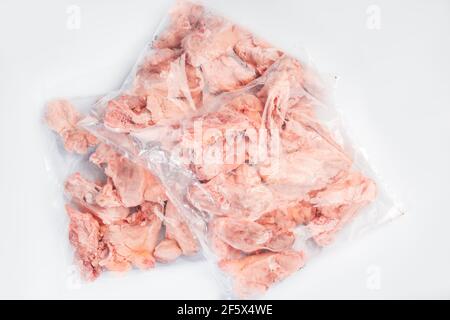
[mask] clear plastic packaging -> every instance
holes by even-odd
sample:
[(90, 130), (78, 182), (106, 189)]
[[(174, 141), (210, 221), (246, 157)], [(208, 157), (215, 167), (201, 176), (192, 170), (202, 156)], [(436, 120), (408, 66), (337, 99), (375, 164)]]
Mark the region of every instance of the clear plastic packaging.
[(197, 3), (181, 1), (177, 3), (119, 91), (104, 97), (96, 103), (91, 114), (80, 123), (82, 127), (139, 165), (148, 168), (161, 182), (171, 203), (170, 211), (177, 211), (201, 244), (205, 257), (212, 262), (229, 296), (246, 298), (261, 294), (274, 284), (299, 269), (324, 246), (351, 239), (400, 215), (400, 211), (372, 170), (363, 155), (347, 136), (337, 112), (327, 98), (329, 90), (318, 73), (308, 62), (289, 55), (254, 36), (247, 31), (206, 9)]
[(169, 263), (184, 255), (192, 260), (198, 259), (199, 246), (194, 236), (180, 218), (178, 212), (169, 208), (165, 191), (154, 176), (143, 167), (122, 156), (111, 147), (102, 143), (76, 124), (99, 98), (94, 96), (89, 98), (57, 99), (48, 102), (45, 109), (44, 121), (59, 137), (52, 139), (51, 149), (47, 160), (49, 176), (54, 180), (58, 193), (62, 196), (53, 203), (58, 218), (64, 225), (62, 238), (69, 240), (67, 244), (73, 254), (69, 268), (68, 286), (77, 287), (84, 282), (94, 280), (107, 270), (122, 273), (134, 268), (145, 270), (152, 269), (159, 263)]

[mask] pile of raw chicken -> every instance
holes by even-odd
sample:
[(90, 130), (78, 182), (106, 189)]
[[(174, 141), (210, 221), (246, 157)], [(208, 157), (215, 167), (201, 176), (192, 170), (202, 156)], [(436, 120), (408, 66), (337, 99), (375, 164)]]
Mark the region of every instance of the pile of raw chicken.
[[(206, 213), (207, 234), (194, 236), (189, 227), (189, 218), (170, 201), (158, 179), (142, 165), (124, 156), (98, 132), (79, 125), (83, 117), (68, 100), (56, 100), (48, 103), (46, 117), (49, 127), (60, 135), (68, 152), (91, 153), (88, 159), (104, 173), (103, 181), (95, 181), (76, 172), (66, 178), (65, 189), (69, 199), (66, 209), (70, 219), (69, 238), (84, 277), (91, 281), (107, 270), (124, 272), (134, 267), (142, 269), (154, 268), (155, 262), (168, 263), (183, 255), (195, 255), (200, 249), (197, 237), (205, 236), (206, 242), (217, 258), (219, 267), (232, 278), (235, 294), (244, 297), (263, 292), (304, 265), (306, 253), (294, 248), (298, 227), (319, 247), (330, 244), (339, 230), (376, 197), (376, 187), (373, 181), (353, 168), (353, 161), (316, 117), (316, 101), (308, 88), (311, 77), (299, 61), (287, 55), (238, 26), (208, 11), (201, 5), (182, 1), (171, 10), (169, 21), (153, 41), (149, 50), (134, 70), (132, 77), (118, 94), (96, 106), (95, 117), (104, 129), (142, 142), (157, 141), (162, 149), (170, 152), (181, 149), (185, 168), (191, 172), (196, 182), (187, 187), (184, 201), (197, 210)], [(270, 152), (274, 147), (268, 143), (269, 157), (255, 162), (248, 149), (244, 156), (220, 163), (194, 161), (194, 124), (200, 120), (204, 128), (213, 128), (222, 133), (217, 137), (205, 136), (201, 138), (203, 154), (218, 146), (226, 146), (226, 130), (233, 129), (233, 138), (256, 139), (246, 135), (247, 130), (265, 131), (279, 139), (278, 152)], [(169, 196), (171, 187), (166, 185)]]

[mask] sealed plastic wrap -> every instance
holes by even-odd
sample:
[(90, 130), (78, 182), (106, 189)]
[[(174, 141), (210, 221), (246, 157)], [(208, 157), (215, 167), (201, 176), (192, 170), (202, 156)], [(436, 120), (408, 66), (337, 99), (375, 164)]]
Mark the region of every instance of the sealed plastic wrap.
[(98, 138), (109, 144), (141, 166), (147, 167), (162, 183), (170, 200), (165, 209), (166, 216), (173, 211), (178, 212), (201, 243), (205, 256), (215, 264), (227, 291), (233, 296), (250, 297), (263, 293), (273, 284), (285, 278), (300, 268), (323, 247), (342, 239), (350, 239), (399, 215), (399, 211), (371, 170), (365, 159), (345, 134), (337, 113), (327, 102), (327, 91), (320, 77), (308, 63), (289, 56), (236, 25), (194, 3), (178, 2), (143, 55), (120, 91), (105, 97), (97, 103), (91, 115), (80, 124)]
[(63, 230), (73, 249), (76, 270), (74, 279), (91, 281), (97, 278), (104, 271), (125, 272), (134, 267), (144, 270), (154, 268), (157, 262), (164, 263), (172, 262), (181, 256), (196, 256), (199, 250), (198, 243), (188, 228), (178, 217), (177, 212), (165, 215), (167, 200), (164, 190), (157, 180), (148, 170), (124, 157), (83, 129), (78, 126), (78, 122), (84, 117), (82, 112), (92, 106), (98, 98), (59, 99), (51, 101), (46, 105), (44, 119), (50, 129), (60, 136), (52, 146), (59, 151), (57, 157), (53, 149), (49, 154), (53, 155), (49, 161), (49, 171), (61, 193), (61, 200), (54, 203), (60, 216), (64, 216), (64, 210), (68, 219)]

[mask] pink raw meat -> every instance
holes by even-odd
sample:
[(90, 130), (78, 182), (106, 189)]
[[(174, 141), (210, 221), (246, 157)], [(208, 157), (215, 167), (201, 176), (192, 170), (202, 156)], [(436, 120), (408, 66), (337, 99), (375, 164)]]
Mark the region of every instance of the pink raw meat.
[(322, 150), (317, 148), (302, 150), (287, 154), (280, 158), (272, 161), (269, 166), (261, 166), (259, 171), (264, 181), (269, 187), (273, 193), (278, 195), (280, 187), (290, 188), (289, 192), (278, 196), (293, 201), (304, 198), (309, 191), (314, 190), (322, 189), (337, 175), (342, 172), (348, 170), (352, 163), (343, 154), (330, 147)]
[(232, 53), (234, 45), (243, 37), (243, 33), (235, 26), (227, 22), (220, 18), (214, 17), (210, 17), (203, 20), (204, 26), (187, 35), (182, 42), (182, 46), (187, 55), (189, 63), (196, 67), (199, 67), (223, 55)]
[(80, 173), (75, 173), (68, 177), (65, 184), (65, 191), (73, 197), (78, 199), (88, 204), (96, 205), (96, 198), (98, 194), (102, 188), (101, 185), (90, 181), (82, 177)]
[(193, 110), (189, 106), (185, 99), (175, 98), (171, 98), (167, 96), (167, 93), (157, 90), (150, 90), (147, 93), (147, 108), (150, 112), (153, 123), (162, 123), (166, 121), (171, 121), (176, 120), (189, 112)]
[(115, 207), (123, 206), (123, 204), (113, 183), (111, 178), (108, 177), (106, 184), (105, 183), (98, 194), (97, 194), (95, 198), (95, 202), (102, 207), (108, 208)]
[(124, 157), (117, 157), (114, 161), (110, 161), (106, 167), (105, 172), (112, 180), (120, 196), (122, 203), (127, 207), (133, 207), (142, 204), (144, 200), (144, 194), (146, 187), (146, 174), (144, 168), (136, 165)]
[(171, 262), (177, 259), (182, 253), (182, 252), (176, 241), (172, 239), (164, 239), (157, 245), (154, 252), (154, 256), (156, 260), (156, 261), (160, 262), (165, 263)]
[[(200, 124), (201, 135), (198, 139), (194, 130), (198, 130), (195, 124), (191, 127), (185, 129), (179, 147), (184, 150), (184, 154), (190, 155), (200, 152), (200, 162), (193, 159), (188, 159), (188, 163), (192, 161), (191, 168), (194, 172), (199, 180), (204, 181), (210, 180), (221, 173), (225, 173), (234, 169), (246, 161), (247, 155), (244, 149), (241, 155), (233, 148), (234, 142), (238, 137), (252, 126), (246, 117), (229, 108), (225, 108), (219, 112), (210, 113), (203, 117), (196, 118), (194, 121)], [(197, 143), (201, 143), (201, 149), (197, 148)], [(231, 149), (226, 148), (231, 141)]]
[[(303, 94), (305, 93), (303, 87), (305, 82), (304, 77), (304, 71), (302, 66), (298, 60), (287, 56), (283, 56), (274, 64), (268, 73), (264, 75), (264, 86), (258, 93), (259, 97), (267, 99), (270, 104), (282, 104), (284, 99), (286, 99), (286, 95), (292, 94), (293, 96)], [(274, 109), (275, 112), (282, 111)], [(273, 99), (278, 96), (278, 99)]]
[(123, 130), (125, 132), (144, 128), (152, 124), (152, 118), (150, 112), (146, 109), (147, 103), (146, 98), (135, 96), (122, 95), (115, 99), (109, 101), (106, 110), (104, 118), (105, 124), (109, 127)]
[(100, 264), (100, 261), (107, 255), (107, 249), (105, 245), (102, 241), (102, 235), (99, 223), (90, 213), (79, 211), (69, 205), (65, 207), (70, 219), (69, 232), (69, 239), (72, 245), (75, 249), (75, 253), (77, 261), (80, 267), (82, 276), (87, 280), (93, 280), (99, 276), (102, 271)]
[(90, 161), (101, 167), (105, 167), (105, 174), (110, 177), (124, 206), (129, 207), (133, 207), (142, 204), (144, 200), (157, 202), (161, 202), (166, 200), (165, 192), (156, 179), (143, 167), (132, 162), (123, 156), (119, 155), (113, 148), (105, 144), (100, 144), (90, 158)]
[(286, 251), (278, 253), (264, 253), (252, 255), (236, 260), (229, 260), (220, 262), (220, 267), (232, 276), (234, 291), (241, 297), (248, 297), (265, 292), (271, 285), (284, 279), (288, 276), (302, 267), (305, 262), (305, 257), (304, 252)]
[(159, 73), (163, 71), (169, 71), (170, 63), (181, 56), (182, 52), (180, 49), (174, 49), (164, 48), (162, 49), (157, 49), (152, 52), (152, 54), (146, 57), (144, 61), (140, 67), (140, 71), (143, 71), (151, 73)]
[(254, 69), (243, 63), (236, 57), (227, 55), (223, 55), (202, 65), (205, 81), (209, 91), (214, 94), (239, 89), (253, 80), (257, 77)]
[[(200, 81), (201, 75), (190, 68), (186, 63), (185, 53), (173, 59), (165, 62), (161, 65), (157, 66), (166, 69), (164, 70), (155, 71), (156, 65), (149, 69), (148, 63), (143, 65), (137, 74), (132, 91), (133, 94), (139, 96), (143, 103), (136, 103), (135, 109), (139, 110), (140, 114), (145, 115), (145, 122), (138, 122), (129, 117), (133, 121), (131, 126), (127, 126), (127, 121), (123, 121), (119, 116), (121, 110), (127, 117), (129, 108), (125, 108), (121, 105), (114, 109), (110, 102), (106, 107), (107, 111), (105, 118), (106, 125), (119, 129), (125, 132), (135, 131), (158, 124), (168, 123), (173, 122), (191, 113), (195, 112), (199, 102), (199, 94), (201, 94)], [(114, 112), (113, 118), (107, 116), (109, 112)], [(160, 50), (157, 50), (155, 53), (156, 56)], [(122, 121), (115, 121), (116, 118)]]
[(204, 78), (200, 68), (193, 66), (186, 62), (186, 74), (187, 82), (193, 102), (194, 102), (197, 109), (201, 107), (203, 103)]
[(70, 152), (74, 152), (82, 154), (87, 152), (88, 148), (97, 144), (98, 142), (94, 136), (76, 126), (77, 124), (82, 118), (82, 115), (76, 111), (76, 110), (70, 102), (66, 100), (54, 100), (47, 105), (46, 120), (48, 126), (62, 137), (65, 149)]
[(148, 171), (146, 171), (145, 174), (146, 181), (145, 184), (146, 185), (143, 197), (145, 201), (154, 202), (159, 204), (163, 204), (164, 202), (168, 200), (167, 196), (163, 187), (157, 179)]
[[(158, 216), (155, 214), (155, 210), (158, 210), (158, 205), (153, 205), (149, 203), (145, 203), (141, 207), (139, 211), (131, 215), (127, 223), (123, 223), (115, 225), (108, 226), (104, 232), (104, 241), (113, 247), (115, 255), (122, 261), (127, 261), (132, 265), (141, 269), (145, 269), (153, 267), (155, 263), (153, 253), (157, 243), (162, 223)], [(104, 262), (106, 268), (111, 264), (110, 260), (116, 265), (116, 257), (111, 257)]]
[(219, 261), (223, 260), (227, 260), (238, 259), (242, 258), (244, 254), (239, 250), (234, 248), (225, 242), (220, 238), (220, 235), (215, 232), (215, 228), (214, 226), (216, 219), (212, 219), (209, 223), (208, 239), (208, 243), (212, 251), (218, 259)]
[(258, 39), (250, 35), (249, 35), (235, 44), (234, 49), (236, 53), (242, 60), (251, 65), (257, 70), (259, 74), (263, 74), (269, 67), (283, 55), (281, 51)]
[(75, 173), (66, 180), (65, 186), (65, 190), (77, 204), (100, 219), (104, 224), (110, 224), (124, 220), (129, 214), (128, 208), (119, 206), (113, 207), (101, 207), (96, 201), (98, 195), (101, 188), (101, 186), (83, 178), (79, 173)]
[(193, 255), (197, 253), (199, 249), (199, 245), (197, 241), (194, 237), (188, 226), (180, 215), (177, 211), (174, 205), (169, 201), (166, 206), (164, 219), (166, 228), (166, 238), (175, 240), (182, 251), (183, 255), (189, 256)]
[(168, 26), (155, 40), (152, 45), (156, 48), (175, 48), (180, 46), (183, 38), (197, 26), (200, 19), (205, 13), (203, 6), (194, 4), (187, 2), (179, 2), (170, 12), (170, 22)]
[(266, 228), (274, 230), (290, 230), (294, 229), (297, 225), (296, 221), (288, 214), (287, 210), (277, 209), (264, 213), (256, 222), (262, 225)]
[(258, 219), (263, 213), (272, 210), (275, 204), (271, 190), (264, 185), (255, 168), (244, 163), (234, 171), (227, 174), (221, 174), (202, 185), (203, 187), (194, 186), (189, 190), (188, 198), (191, 203), (198, 208), (220, 216), (245, 217), (254, 220)]
[(106, 167), (110, 161), (114, 161), (116, 158), (120, 156), (113, 148), (108, 145), (104, 143), (100, 143), (97, 147), (94, 153), (91, 154), (89, 158), (90, 162), (101, 168)]
[(230, 101), (228, 105), (231, 109), (236, 111), (245, 115), (249, 122), (253, 128), (260, 128), (261, 122), (262, 113), (264, 109), (263, 105), (259, 99), (255, 96), (251, 94), (244, 94), (237, 97)]
[(299, 202), (291, 206), (286, 209), (286, 213), (287, 217), (297, 225), (302, 224), (307, 224), (312, 220), (319, 214), (317, 208), (306, 202), (302, 201)]
[(351, 220), (360, 209), (375, 199), (377, 191), (374, 182), (370, 179), (357, 172), (350, 172), (340, 176), (337, 180), (322, 191), (317, 192), (315, 197), (310, 200), (318, 209), (321, 215), (314, 219), (307, 225), (316, 243), (322, 246), (328, 245), (333, 241), (336, 234), (347, 223)]
[(376, 191), (375, 184), (371, 180), (364, 176), (360, 172), (356, 172), (348, 172), (336, 178), (334, 182), (329, 184), (324, 190), (318, 191), (310, 201), (315, 206), (320, 208), (322, 214), (330, 218), (334, 218), (339, 217), (339, 213), (324, 209), (335, 208), (338, 206), (359, 203), (371, 202), (376, 196)]
[(242, 251), (246, 253), (249, 253), (265, 249), (272, 251), (283, 251), (289, 249), (292, 245), (295, 239), (292, 232), (279, 228), (273, 228), (249, 220), (233, 218), (216, 218), (215, 220), (213, 232), (217, 234), (219, 238), (234, 248)]

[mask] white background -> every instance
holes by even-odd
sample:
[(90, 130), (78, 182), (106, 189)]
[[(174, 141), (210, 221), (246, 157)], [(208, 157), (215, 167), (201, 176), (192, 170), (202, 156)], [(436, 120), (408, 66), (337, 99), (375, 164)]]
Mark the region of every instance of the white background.
[[(268, 298), (450, 298), (450, 0), (420, 0), (270, 1), (228, 0), (215, 3), (218, 10), (284, 49), (306, 48), (321, 71), (338, 75), (336, 99), (351, 130), (365, 150), (373, 166), (406, 207), (407, 215), (342, 248), (330, 250), (268, 293)], [(169, 6), (168, 1), (46, 0), (37, 1), (1, 0), (0, 5), (0, 163), (0, 298), (221, 298), (220, 289), (210, 274), (206, 262), (183, 261), (146, 272), (134, 272), (124, 277), (104, 276), (93, 284), (77, 288), (71, 281), (63, 219), (64, 211), (56, 212), (53, 205), (61, 196), (46, 168), (50, 139), (41, 122), (44, 101), (55, 97), (93, 95), (117, 89)], [(67, 27), (67, 7), (73, 4), (81, 8), (80, 29), (72, 30)], [(380, 9), (380, 29), (371, 28), (374, 9)]]

